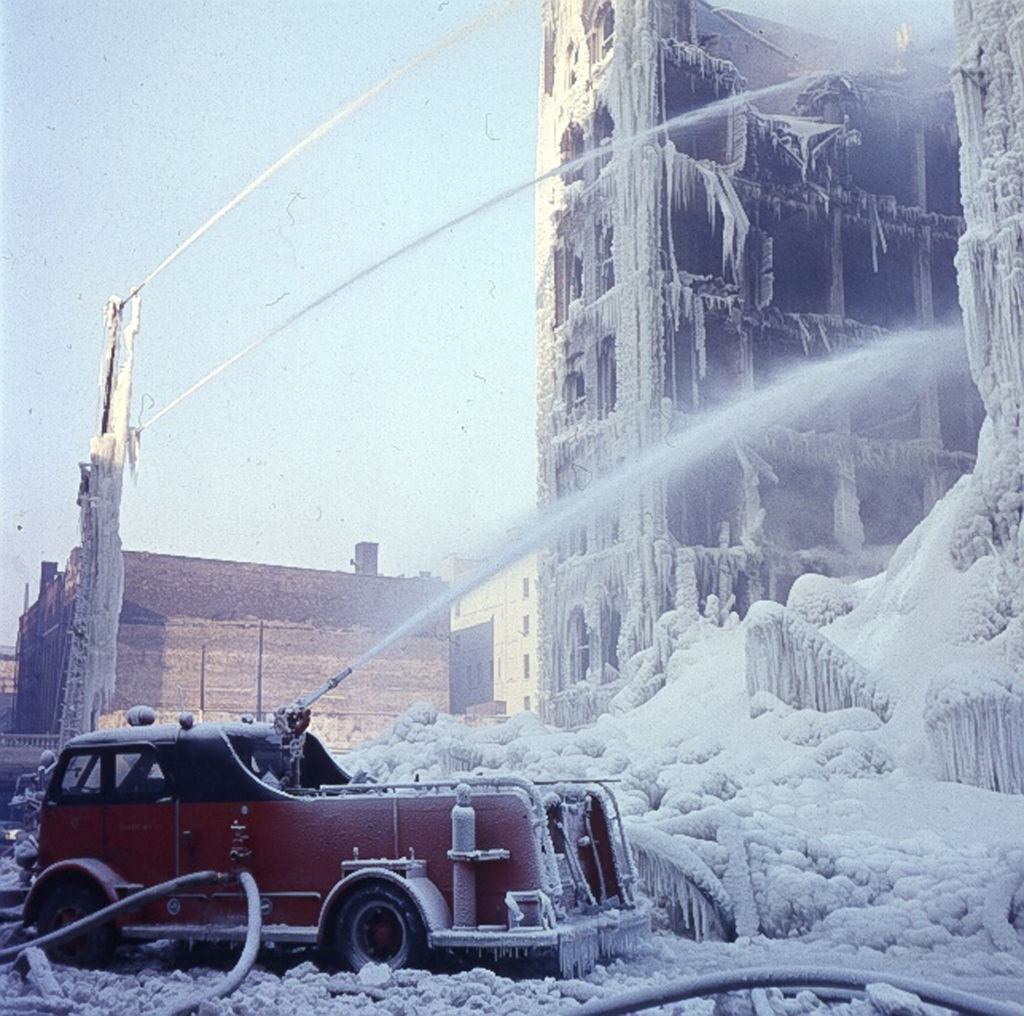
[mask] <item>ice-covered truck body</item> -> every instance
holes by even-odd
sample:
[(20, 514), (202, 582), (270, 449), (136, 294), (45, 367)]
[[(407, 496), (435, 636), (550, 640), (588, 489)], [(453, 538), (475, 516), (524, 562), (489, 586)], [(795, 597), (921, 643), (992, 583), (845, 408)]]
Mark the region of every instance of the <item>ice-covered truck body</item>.
[[(195, 871), (250, 871), (260, 891), (264, 940), (321, 946), (354, 968), (370, 961), (417, 965), (439, 950), (471, 950), (474, 956), (554, 954), (566, 976), (585, 972), (599, 957), (619, 953), (646, 928), (647, 914), (634, 897), (634, 868), (614, 799), (601, 785), (539, 785), (512, 776), (396, 786), (352, 781), (311, 733), (303, 736), (298, 780), (289, 786), (289, 763), (273, 725), (258, 723), (132, 726), (82, 735), (67, 744), (54, 770), (42, 809), (37, 873), (23, 915), (44, 932), (143, 888)], [(245, 902), (240, 887), (222, 881), (153, 902), (119, 921), (116, 931), (125, 939), (234, 940), (245, 936)], [(69, 943), (58, 958), (100, 963), (114, 940), (111, 928)]]

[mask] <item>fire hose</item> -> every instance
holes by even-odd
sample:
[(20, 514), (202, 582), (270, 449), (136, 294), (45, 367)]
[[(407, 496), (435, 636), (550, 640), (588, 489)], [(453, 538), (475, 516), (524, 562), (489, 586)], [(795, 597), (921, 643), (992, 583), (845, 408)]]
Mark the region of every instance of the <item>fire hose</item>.
[(12, 960), (29, 946), (44, 948), (75, 937), (105, 924), (118, 915), (138, 909), (152, 900), (171, 895), (191, 885), (215, 882), (224, 882), (237, 877), (245, 894), (247, 907), (247, 932), (242, 953), (235, 965), (213, 988), (197, 992), (160, 1010), (157, 1016), (183, 1016), (197, 1008), (205, 1001), (226, 996), (236, 990), (248, 974), (255, 962), (261, 942), (262, 920), (258, 888), (254, 879), (247, 871), (242, 871), (236, 876), (210, 871), (202, 871), (172, 879), (128, 896), (60, 929), (26, 942), (0, 950), (0, 963)]
[(871, 984), (883, 983), (918, 996), (922, 1001), (971, 1016), (1024, 1016), (1024, 1006), (1011, 1002), (1004, 1002), (903, 976), (878, 972), (827, 967), (762, 967), (703, 975), (652, 988), (643, 988), (592, 1001), (571, 1010), (572, 1016), (617, 1016), (695, 998), (757, 988), (837, 988), (864, 991)]
[(255, 880), (249, 872), (242, 870), (237, 877), (245, 893), (247, 906), (247, 931), (242, 953), (232, 969), (210, 989), (198, 991), (159, 1010), (156, 1016), (185, 1016), (195, 1010), (204, 1002), (227, 996), (237, 989), (247, 976), (256, 960), (261, 942), (262, 920), (259, 892)]
[(77, 936), (109, 922), (111, 918), (140, 908), (152, 900), (176, 893), (181, 889), (194, 884), (225, 881), (232, 877), (213, 871), (203, 871), (179, 877), (132, 894), (75, 922), (35, 939), (0, 950), (0, 963), (13, 959), (25, 949), (31, 946), (44, 948)]

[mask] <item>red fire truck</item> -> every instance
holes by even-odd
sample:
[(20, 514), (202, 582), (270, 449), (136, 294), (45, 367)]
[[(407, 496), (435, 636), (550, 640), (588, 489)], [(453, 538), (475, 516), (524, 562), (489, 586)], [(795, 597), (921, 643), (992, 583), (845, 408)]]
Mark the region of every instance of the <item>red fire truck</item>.
[[(438, 953), (469, 950), (473, 956), (554, 954), (564, 976), (583, 974), (597, 959), (623, 951), (647, 927), (648, 913), (635, 897), (635, 870), (613, 795), (601, 784), (538, 784), (510, 776), (467, 777), (457, 781), (396, 785), (357, 781), (339, 767), (318, 738), (304, 730), (308, 708), (296, 723), (193, 723), (186, 713), (176, 725), (145, 723), (86, 734), (69, 741), (56, 762), (41, 809), (37, 873), (25, 903), (23, 919), (44, 934), (149, 886), (192, 872), (250, 872), (260, 891), (264, 941), (319, 946), (337, 961), (355, 969), (372, 960), (396, 967), (422, 964)], [(138, 911), (52, 948), (58, 960), (96, 966), (106, 960), (118, 939), (241, 940), (245, 935), (245, 898), (237, 884), (219, 881), (148, 903)]]

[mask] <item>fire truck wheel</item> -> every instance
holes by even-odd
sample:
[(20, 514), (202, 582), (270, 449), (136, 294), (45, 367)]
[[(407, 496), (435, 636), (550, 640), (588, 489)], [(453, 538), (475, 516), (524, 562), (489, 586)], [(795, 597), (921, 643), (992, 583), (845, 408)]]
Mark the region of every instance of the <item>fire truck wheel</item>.
[[(37, 929), (41, 935), (56, 931), (104, 907), (108, 902), (98, 889), (80, 881), (65, 881), (54, 885), (41, 902), (37, 922)], [(112, 923), (91, 930), (71, 939), (56, 943), (46, 950), (50, 958), (59, 963), (83, 967), (101, 967), (110, 960), (115, 945), (116, 933)]]
[(394, 969), (421, 966), (425, 960), (427, 945), (426, 929), (415, 905), (408, 895), (400, 889), (382, 882), (374, 882), (355, 888), (340, 906), (335, 919), (333, 939), (339, 960), (356, 972), (369, 962), (385, 963)]

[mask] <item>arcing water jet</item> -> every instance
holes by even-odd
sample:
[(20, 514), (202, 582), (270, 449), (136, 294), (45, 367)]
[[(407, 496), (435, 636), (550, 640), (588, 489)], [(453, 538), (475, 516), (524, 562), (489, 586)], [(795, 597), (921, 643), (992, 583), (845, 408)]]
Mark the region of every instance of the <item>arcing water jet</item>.
[(847, 354), (802, 365), (784, 378), (695, 419), (688, 427), (670, 435), (672, 440), (650, 447), (644, 455), (560, 501), (527, 522), (513, 541), (493, 554), (478, 570), (423, 607), (328, 682), (317, 693), (318, 698), (337, 684), (525, 555), (548, 544), (573, 527), (601, 512), (636, 486), (675, 474), (685, 474), (731, 443), (751, 437), (793, 415), (819, 407), (841, 392), (847, 395), (858, 394), (887, 375), (901, 371), (927, 373), (941, 367), (963, 340), (957, 329), (901, 332)]
[(724, 98), (708, 105), (672, 118), (654, 127), (587, 152), (576, 158), (502, 191), (482, 203), (427, 231), (378, 260), (364, 267), (332, 289), (322, 294), (218, 365), (138, 427), (139, 431), (149, 427), (200, 390), (231, 366), (349, 288), (453, 228), (552, 178), (563, 174), (570, 175), (577, 169), (597, 159), (606, 158), (610, 152), (629, 148), (659, 136), (668, 131), (688, 128), (717, 117), (741, 104), (790, 90), (802, 80), (810, 80), (819, 75), (807, 75), (778, 84)]

